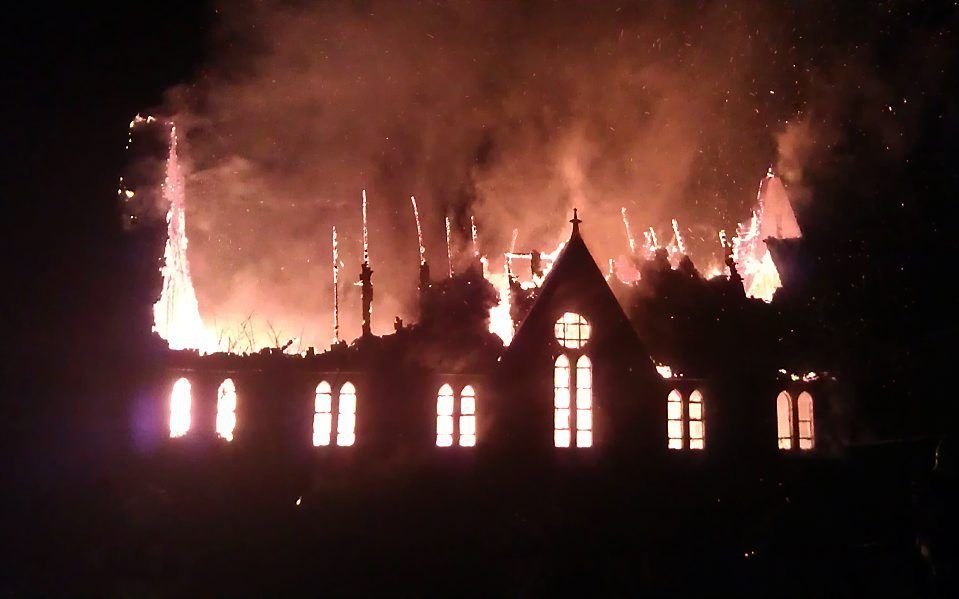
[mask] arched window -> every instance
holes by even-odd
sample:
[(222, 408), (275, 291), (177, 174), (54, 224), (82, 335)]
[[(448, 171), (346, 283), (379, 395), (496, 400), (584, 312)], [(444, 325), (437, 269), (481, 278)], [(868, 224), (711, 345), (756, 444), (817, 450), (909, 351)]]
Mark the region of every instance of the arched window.
[(554, 326), (555, 337), (563, 347), (574, 349), (581, 349), (589, 339), (591, 330), (589, 325), (585, 318), (578, 314), (566, 311)]
[(436, 441), (436, 445), (440, 447), (447, 447), (452, 446), (454, 430), (454, 400), (452, 387), (448, 384), (444, 384), (440, 389), (437, 398)]
[(576, 447), (592, 447), (592, 369), (590, 359), (584, 354), (577, 360), (576, 369)]
[(186, 435), (190, 428), (191, 422), (191, 386), (189, 381), (185, 378), (180, 378), (174, 383), (170, 400), (170, 438), (181, 437)]
[(673, 389), (667, 397), (667, 426), (668, 448), (680, 450), (686, 448), (694, 450), (703, 450), (705, 445), (705, 418), (702, 392), (697, 389), (693, 391), (685, 402), (682, 393), (677, 389)]
[(339, 410), (337, 420), (337, 446), (349, 446), (353, 445), (355, 441), (356, 405), (357, 396), (355, 386), (351, 383), (346, 381), (340, 389), (338, 405)]
[(472, 386), (466, 385), (461, 392), (460, 405), (459, 432), (459, 445), (466, 447), (471, 447), (476, 445), (476, 413), (475, 392)]
[(326, 381), (322, 381), (317, 386), (315, 392), (315, 410), (313, 424), (313, 446), (327, 446), (331, 443), (332, 429), (332, 392), (330, 384)]
[(560, 354), (556, 360), (554, 367), (554, 446), (559, 447), (569, 447), (571, 442), (570, 421), (570, 365), (569, 360), (564, 354)]
[(777, 417), (778, 439), (778, 448), (785, 450), (789, 450), (793, 448), (793, 404), (791, 396), (784, 390), (777, 396)]
[(803, 391), (798, 398), (798, 420), (799, 448), (802, 450), (810, 450), (814, 448), (814, 434), (813, 399), (810, 393)]
[(674, 389), (669, 393), (667, 401), (667, 422), (668, 444), (669, 449), (683, 449), (685, 445), (683, 420), (682, 395), (678, 390)]
[(229, 377), (221, 383), (218, 390), (217, 397), (216, 434), (220, 437), (228, 441), (232, 441), (237, 420), (236, 417), (237, 397), (234, 382)]
[(453, 440), (458, 438), (458, 445), (464, 447), (472, 447), (476, 445), (476, 394), (474, 388), (470, 385), (464, 386), (459, 395), (459, 410), (455, 409), (457, 404), (451, 385), (445, 384), (440, 387), (437, 398), (436, 445), (440, 447), (449, 447), (453, 445)]
[(689, 395), (688, 409), (689, 449), (701, 450), (704, 449), (705, 435), (705, 424), (703, 406), (703, 396), (700, 390), (696, 389)]

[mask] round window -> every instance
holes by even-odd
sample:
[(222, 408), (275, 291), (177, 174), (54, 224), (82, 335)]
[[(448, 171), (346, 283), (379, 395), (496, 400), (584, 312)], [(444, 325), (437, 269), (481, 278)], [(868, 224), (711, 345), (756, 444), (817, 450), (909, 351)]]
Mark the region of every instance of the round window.
[(556, 338), (560, 344), (567, 348), (578, 349), (583, 347), (588, 340), (590, 335), (590, 325), (581, 315), (567, 311), (555, 324), (554, 331)]

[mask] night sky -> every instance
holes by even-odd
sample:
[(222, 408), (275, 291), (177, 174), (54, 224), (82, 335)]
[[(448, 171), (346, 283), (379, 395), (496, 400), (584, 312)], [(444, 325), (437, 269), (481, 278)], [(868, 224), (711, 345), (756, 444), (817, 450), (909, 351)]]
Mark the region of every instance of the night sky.
[[(223, 67), (216, 59), (232, 42), (217, 34), (221, 16), (207, 3), (131, 3), (108, 6), (26, 8), (2, 25), (2, 87), (0, 135), (4, 145), (0, 182), (4, 211), (4, 363), (10, 370), (3, 378), (4, 437), (56, 447), (67, 439), (86, 446), (86, 433), (123, 425), (116, 405), (100, 411), (94, 383), (148, 350), (149, 308), (158, 290), (156, 246), (141, 229), (127, 234), (123, 228), (124, 207), (116, 199), (117, 178), (129, 164), (124, 148), (129, 120), (137, 113), (171, 108), (168, 90)], [(865, 436), (877, 439), (936, 434), (949, 425), (939, 410), (954, 410), (950, 377), (957, 312), (954, 296), (959, 140), (956, 27), (959, 9), (951, 2), (894, 2), (862, 3), (802, 2), (763, 12), (794, 20), (794, 26), (778, 24), (790, 37), (791, 58), (817, 60), (817, 86), (797, 85), (782, 106), (768, 96), (754, 98), (758, 108), (785, 118), (809, 101), (828, 128), (828, 149), (808, 159), (802, 183), (810, 195), (797, 209), (808, 251), (812, 301), (847, 365), (847, 375), (863, 398)], [(746, 169), (757, 176), (740, 184), (749, 190), (776, 156), (771, 136), (763, 142), (768, 160), (761, 156)], [(524, 3), (528, 28), (549, 17), (552, 3)], [(40, 467), (39, 480), (56, 467), (68, 470), (76, 465), (59, 455)], [(452, 210), (462, 210), (472, 198), (453, 194)], [(608, 20), (622, 2), (599, 9)], [(352, 8), (361, 13), (374, 3), (356, 2)], [(734, 157), (718, 155), (724, 165)], [(747, 11), (740, 3), (729, 10)]]

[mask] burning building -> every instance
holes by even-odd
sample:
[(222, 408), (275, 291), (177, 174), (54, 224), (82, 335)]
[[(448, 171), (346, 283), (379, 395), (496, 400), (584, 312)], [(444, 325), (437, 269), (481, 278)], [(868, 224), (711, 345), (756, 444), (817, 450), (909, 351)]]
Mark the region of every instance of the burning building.
[[(682, 235), (674, 219), (674, 241), (662, 248), (651, 229), (640, 254), (630, 232), (632, 282), (621, 281), (613, 264), (605, 275), (588, 249), (583, 222), (574, 208), (569, 236), (553, 254), (517, 253), (511, 246), (502, 276), (493, 276), (477, 248), (475, 223), (471, 229), (475, 261), (456, 274), (450, 259), (449, 277), (433, 282), (420, 238), (420, 321), (410, 326), (397, 319), (394, 334), (379, 336), (372, 334), (373, 278), (366, 227), (366, 197), (363, 193), (363, 258), (358, 279), (362, 292), (362, 334), (350, 345), (339, 338), (340, 309), (334, 295), (334, 342), (328, 351), (289, 352), (291, 344), (242, 354), (220, 346), (201, 322), (187, 264), (182, 183), (173, 142), (164, 189), (170, 200), (162, 295), (155, 307), (155, 330), (169, 342), (166, 364), (158, 365), (152, 387), (157, 419), (174, 445), (189, 437), (203, 444), (232, 444), (321, 459), (342, 460), (347, 454), (420, 455), (485, 452), (562, 459), (609, 455), (612, 459), (641, 460), (661, 453), (727, 457), (746, 451), (756, 455), (830, 454), (836, 424), (829, 420), (828, 382), (812, 372), (800, 376), (758, 359), (751, 365), (732, 365), (721, 356), (686, 360), (701, 344), (692, 324), (677, 332), (649, 325), (656, 307), (643, 298), (671, 288), (678, 306), (696, 294), (708, 294), (716, 321), (743, 322), (782, 285), (775, 260), (784, 244), (800, 235), (782, 185), (770, 172), (761, 183), (757, 210), (730, 244), (721, 234), (727, 272), (706, 280), (685, 254)], [(511, 264), (520, 258), (530, 259), (529, 282), (520, 284)], [(341, 272), (333, 228), (333, 289)], [(686, 336), (686, 345), (659, 338)], [(662, 321), (676, 321), (670, 307)]]

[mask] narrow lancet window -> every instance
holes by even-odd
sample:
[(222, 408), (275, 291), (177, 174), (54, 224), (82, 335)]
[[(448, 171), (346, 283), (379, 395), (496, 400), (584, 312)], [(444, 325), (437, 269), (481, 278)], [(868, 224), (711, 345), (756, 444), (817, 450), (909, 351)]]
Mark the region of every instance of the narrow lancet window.
[(783, 450), (789, 450), (793, 448), (792, 422), (792, 398), (785, 390), (777, 396), (777, 417), (778, 439), (778, 447)]
[(454, 399), (452, 387), (448, 384), (444, 384), (440, 389), (437, 398), (436, 439), (436, 445), (440, 447), (448, 447), (452, 445), (453, 439), (454, 415), (453, 417), (454, 405)]
[(585, 354), (578, 359), (576, 367), (576, 447), (592, 447), (592, 433), (592, 373), (591, 360)]
[(804, 391), (799, 395), (798, 400), (799, 448), (802, 450), (812, 450), (814, 446), (813, 397), (809, 393)]
[(216, 434), (227, 441), (232, 441), (237, 420), (236, 417), (237, 397), (234, 383), (231, 378), (227, 378), (221, 384), (218, 390), (216, 425)]
[(463, 388), (461, 393), (460, 404), (459, 431), (459, 445), (465, 447), (472, 447), (476, 445), (476, 399), (475, 392), (472, 386), (468, 385)]
[(569, 447), (571, 442), (570, 415), (570, 363), (568, 358), (561, 354), (556, 360), (554, 368), (554, 447)]
[(667, 401), (667, 417), (668, 449), (682, 449), (685, 447), (684, 438), (683, 413), (682, 404), (682, 395), (678, 390), (674, 389), (669, 393)]
[(172, 390), (170, 402), (170, 438), (181, 437), (186, 435), (190, 428), (191, 422), (191, 386), (189, 381), (185, 378), (180, 378), (175, 383)]
[(688, 410), (689, 445), (689, 449), (700, 450), (704, 449), (705, 435), (705, 428), (703, 408), (703, 395), (698, 389), (693, 391), (689, 397)]
[(355, 441), (356, 407), (357, 401), (356, 389), (352, 383), (346, 381), (340, 390), (338, 401), (337, 432), (337, 446), (352, 446)]
[(332, 429), (332, 390), (330, 384), (325, 381), (321, 381), (317, 386), (315, 392), (315, 410), (313, 422), (313, 446), (327, 446), (331, 443)]

